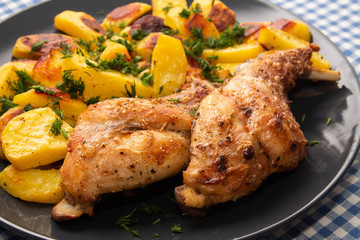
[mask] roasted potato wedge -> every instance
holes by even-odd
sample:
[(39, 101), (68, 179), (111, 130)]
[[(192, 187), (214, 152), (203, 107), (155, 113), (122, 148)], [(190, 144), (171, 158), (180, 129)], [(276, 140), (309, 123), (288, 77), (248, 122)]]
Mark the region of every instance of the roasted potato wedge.
[[(306, 47), (309, 43), (281, 30), (267, 27), (263, 27), (260, 31), (258, 39), (258, 42), (264, 46), (268, 50), (281, 50)], [(314, 52), (311, 59), (314, 68), (325, 69), (330, 69), (330, 64), (319, 52)]]
[(170, 9), (174, 8), (178, 8), (181, 10), (179, 11), (180, 13), (182, 9), (187, 9), (187, 4), (186, 0), (152, 0), (152, 14), (155, 16), (160, 17), (165, 19)]
[(188, 19), (180, 16), (179, 13), (185, 8), (179, 7), (171, 7), (165, 16), (164, 22), (164, 26), (165, 25), (172, 29), (176, 31), (176, 30), (179, 31), (180, 36), (184, 37), (182, 38), (187, 38), (191, 36), (191, 34), (188, 28), (186, 27), (188, 22)]
[(104, 51), (101, 53), (100, 58), (100, 59), (105, 60), (113, 59), (118, 54), (125, 55), (128, 60), (130, 61), (131, 58), (127, 49), (125, 46), (116, 42), (111, 41), (107, 40), (105, 44), (106, 47)]
[(9, 86), (9, 82), (13, 82), (18, 80), (18, 76), (15, 71), (26, 71), (26, 72), (30, 77), (32, 74), (33, 68), (37, 62), (34, 60), (20, 59), (22, 60), (16, 60), (5, 64), (0, 67), (0, 96), (2, 96), (9, 97), (14, 95), (15, 91), (10, 89)]
[[(100, 96), (100, 100), (110, 99), (114, 97), (119, 97), (128, 96), (128, 91), (137, 96), (140, 96), (144, 98), (150, 98), (154, 92), (152, 87), (143, 85), (140, 79), (129, 74), (124, 74), (118, 71), (112, 70), (108, 70), (104, 71), (90, 67), (85, 63), (86, 59), (79, 55), (74, 55), (70, 58), (63, 59), (62, 63), (62, 67), (63, 71), (70, 71), (76, 80), (81, 78), (85, 85), (85, 89), (83, 95), (85, 101), (95, 97)], [(134, 90), (132, 91), (132, 87)]]
[[(23, 113), (24, 111), (22, 107), (15, 107), (10, 109), (6, 112), (0, 117), (0, 137), (4, 129), (10, 120), (19, 115)], [(6, 160), (6, 158), (1, 146), (2, 145), (1, 138), (0, 139), (0, 159), (2, 159)]]
[(309, 42), (311, 37), (311, 33), (308, 27), (304, 22), (287, 19), (279, 19), (270, 24), (268, 27), (273, 28), (279, 29), (292, 35), (297, 37), (298, 38), (303, 40)]
[(157, 42), (152, 55), (151, 67), (151, 71), (154, 77), (154, 91), (153, 98), (171, 94), (177, 91), (185, 81), (186, 74), (187, 70), (187, 59), (181, 41), (175, 38), (165, 35), (160, 35)]
[(33, 69), (32, 76), (32, 77), (36, 82), (40, 82), (40, 84), (45, 86), (48, 87), (56, 87), (56, 85), (60, 82), (62, 82), (62, 74), (61, 61), (64, 56), (59, 50), (61, 49), (56, 49), (54, 48), (49, 50), (48, 54), (44, 55), (38, 60)]
[(140, 41), (138, 43), (135, 49), (134, 50), (136, 54), (137, 55), (142, 57), (143, 59), (150, 60), (150, 55), (151, 57), (154, 48), (160, 35), (164, 34), (162, 33), (152, 33)]
[(50, 34), (39, 34), (29, 35), (18, 38), (13, 49), (13, 54), (12, 52), (13, 57), (23, 59), (38, 59), (42, 56), (47, 54), (51, 48), (59, 48), (61, 43), (66, 43), (73, 48), (77, 47), (76, 42), (75, 44), (75, 39), (69, 36), (61, 34), (52, 33)]
[(147, 4), (138, 2), (134, 2), (120, 7), (118, 7), (111, 11), (102, 22), (102, 27), (105, 29), (110, 29), (115, 32), (121, 32), (124, 28), (125, 27), (131, 24), (137, 19), (143, 15), (151, 10), (151, 6)]
[(190, 8), (191, 9), (193, 9), (199, 6), (202, 12), (201, 12), (204, 17), (208, 17), (209, 14), (212, 8), (214, 1), (215, 0), (194, 0), (191, 5)]
[(219, 32), (213, 22), (209, 21), (209, 19), (204, 17), (202, 14), (198, 13), (192, 13), (189, 18), (188, 23), (187, 21), (186, 28), (187, 28), (189, 32), (194, 28), (202, 29), (203, 36), (206, 38), (213, 36), (214, 38), (218, 38), (219, 36)]
[(230, 27), (236, 23), (236, 17), (234, 12), (223, 3), (219, 0), (215, 0), (210, 12), (209, 12), (208, 16), (212, 21), (216, 27), (218, 31), (222, 32), (222, 31), (226, 30), (226, 28)]
[(53, 108), (58, 106), (54, 105), (54, 100), (59, 101), (60, 109), (63, 110), (66, 121), (73, 125), (76, 122), (79, 115), (83, 111), (87, 108), (86, 104), (80, 100), (76, 99), (71, 99), (68, 93), (63, 93), (55, 88), (46, 88), (56, 93), (57, 94), (52, 95), (42, 92), (37, 92), (33, 89), (23, 93), (14, 96), (13, 102), (20, 106), (24, 106), (30, 104), (34, 108), (40, 108), (46, 106), (53, 107)]
[(72, 132), (72, 127), (64, 121), (58, 129), (60, 133), (56, 137), (51, 130), (55, 121), (59, 118), (51, 108), (47, 107), (36, 109), (20, 114), (9, 121), (2, 133), (1, 136), (3, 150), (6, 157), (18, 170), (25, 170), (49, 164), (65, 158), (67, 147), (67, 140), (62, 133), (63, 129), (66, 132)]
[(88, 42), (101, 36), (107, 34), (103, 28), (93, 17), (86, 13), (82, 12), (78, 12), (66, 10), (55, 16), (54, 23), (55, 28), (64, 32), (72, 37), (79, 38), (83, 40)]
[(258, 54), (264, 51), (263, 47), (259, 44), (255, 42), (256, 43), (249, 43), (237, 44), (232, 47), (221, 49), (216, 50), (212, 49), (204, 49), (202, 56), (203, 58), (207, 59), (208, 57), (217, 56), (217, 60), (214, 61), (217, 63), (240, 63), (253, 58), (257, 57)]
[(61, 180), (60, 171), (56, 169), (45, 170), (37, 169), (31, 169), (23, 171), (17, 169), (12, 165), (8, 165), (0, 174), (0, 186), (8, 193), (13, 196), (29, 202), (33, 202), (51, 204), (55, 204), (61, 200), (64, 196), (61, 186)]

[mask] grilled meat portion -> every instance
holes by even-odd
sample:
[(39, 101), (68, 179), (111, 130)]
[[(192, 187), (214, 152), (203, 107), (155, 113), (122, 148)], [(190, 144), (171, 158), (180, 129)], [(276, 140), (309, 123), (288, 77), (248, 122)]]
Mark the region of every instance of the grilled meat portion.
[(306, 157), (307, 141), (304, 136), (290, 110), (286, 92), (293, 87), (296, 79), (309, 75), (311, 71), (311, 63), (310, 58), (313, 51), (319, 51), (317, 45), (310, 45), (310, 47), (269, 53), (239, 66), (234, 76), (223, 88), (215, 90), (201, 102), (196, 119), (196, 123), (193, 127), (190, 148), (191, 153), (189, 166), (183, 173), (183, 179), (184, 185), (176, 188), (175, 193), (178, 204), (186, 212), (200, 217), (210, 206), (231, 200), (235, 200), (254, 191), (266, 177), (273, 173), (293, 169), (298, 166), (299, 162)]
[(189, 112), (207, 95), (214, 89), (208, 82), (196, 80), (188, 81), (184, 86), (185, 90), (167, 97), (154, 100), (133, 98), (132, 99), (124, 98), (109, 100), (90, 105), (80, 116), (68, 143), (68, 152), (61, 168), (62, 186), (66, 197), (55, 206), (52, 212), (53, 218), (58, 221), (73, 219), (78, 217), (85, 213), (92, 216), (94, 204), (100, 199), (103, 194), (144, 187), (148, 185), (179, 173), (188, 165), (189, 157), (190, 134), (193, 117)]

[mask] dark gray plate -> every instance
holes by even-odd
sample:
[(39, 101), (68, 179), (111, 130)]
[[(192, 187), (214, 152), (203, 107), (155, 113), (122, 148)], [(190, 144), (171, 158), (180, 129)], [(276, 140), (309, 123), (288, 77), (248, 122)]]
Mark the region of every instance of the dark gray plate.
[[(84, 217), (73, 222), (58, 224), (51, 219), (50, 214), (52, 206), (25, 202), (12, 197), (0, 189), (0, 221), (5, 227), (23, 234), (40, 238), (73, 239), (132, 239), (128, 233), (114, 226), (117, 219), (144, 203), (161, 205), (165, 212), (174, 216), (170, 219), (161, 214), (146, 217), (137, 211), (139, 222), (132, 226), (146, 239), (151, 239), (152, 233), (159, 233), (164, 240), (179, 236), (183, 239), (223, 239), (255, 237), (273, 230), (304, 212), (325, 195), (340, 179), (354, 160), (359, 144), (359, 84), (355, 72), (344, 56), (332, 42), (314, 28), (310, 27), (315, 42), (322, 47), (321, 52), (332, 64), (335, 69), (341, 71), (342, 79), (338, 84), (314, 83), (299, 81), (297, 88), (289, 95), (294, 101), (292, 109), (297, 119), (306, 113), (306, 120), (301, 125), (308, 140), (321, 140), (321, 145), (309, 147), (308, 158), (294, 171), (272, 176), (254, 193), (236, 202), (225, 203), (213, 208), (207, 217), (196, 221), (188, 216), (183, 216), (173, 201), (173, 188), (181, 183), (181, 175), (147, 188), (135, 198), (125, 199), (118, 195), (111, 196), (96, 206), (94, 218)], [(67, 9), (86, 12), (100, 19), (104, 17), (95, 14), (102, 9), (107, 13), (117, 6), (132, 2), (115, 0), (98, 1), (94, 0), (54, 0), (27, 10), (5, 21), (0, 24), (0, 64), (10, 61), (12, 48), (17, 38), (27, 34), (54, 32), (53, 19), (56, 14)], [(238, 21), (270, 21), (282, 18), (299, 19), (285, 10), (263, 1), (229, 1), (223, 1), (236, 11)], [(181, 223), (183, 230), (182, 234), (171, 233), (171, 225)], [(162, 222), (157, 225), (151, 224), (161, 216)], [(328, 127), (326, 123), (329, 116), (333, 119)], [(0, 162), (0, 170), (6, 166), (6, 162)]]

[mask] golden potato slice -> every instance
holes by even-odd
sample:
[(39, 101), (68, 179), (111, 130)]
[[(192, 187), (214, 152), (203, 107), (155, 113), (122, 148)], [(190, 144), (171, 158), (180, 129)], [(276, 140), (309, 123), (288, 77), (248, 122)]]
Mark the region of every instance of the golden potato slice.
[(175, 38), (165, 35), (160, 35), (158, 40), (153, 52), (151, 64), (151, 71), (154, 77), (154, 92), (153, 97), (155, 98), (160, 96), (172, 94), (178, 90), (184, 82), (185, 80), (188, 65), (187, 60), (181, 41)]
[(32, 77), (36, 82), (40, 82), (40, 84), (45, 86), (48, 87), (56, 87), (56, 85), (60, 82), (62, 82), (62, 75), (61, 60), (64, 56), (60, 51), (60, 49), (55, 48), (49, 50), (48, 54), (44, 55), (38, 60), (33, 69), (32, 76)]
[(134, 2), (120, 7), (118, 7), (111, 11), (106, 17), (103, 21), (102, 26), (105, 29), (109, 29), (115, 32), (120, 32), (127, 26), (131, 24), (137, 19), (143, 15), (151, 10), (151, 6), (147, 4), (138, 2)]
[[(6, 112), (0, 117), (0, 137), (4, 129), (10, 120), (19, 115), (23, 113), (24, 111), (22, 107), (15, 107), (10, 109)], [(0, 139), (0, 159), (2, 159), (6, 160), (6, 158), (1, 146), (2, 145), (1, 138)]]
[(7, 192), (11, 195), (26, 201), (33, 202), (51, 204), (55, 204), (59, 202), (64, 196), (61, 186), (61, 180), (60, 171), (55, 169), (46, 170), (36, 169), (31, 169), (23, 171), (17, 169), (12, 165), (8, 165), (0, 174), (0, 186)]
[(189, 31), (194, 28), (202, 29), (203, 36), (206, 38), (213, 36), (214, 38), (218, 38), (219, 36), (219, 32), (213, 22), (209, 21), (209, 19), (205, 18), (202, 14), (198, 13), (191, 13), (191, 14), (188, 21), (186, 25), (186, 27), (188, 30)]
[[(309, 43), (281, 30), (267, 27), (263, 27), (260, 31), (258, 39), (258, 42), (263, 45), (266, 49), (270, 50), (274, 49), (275, 50), (284, 50), (288, 49), (301, 48), (305, 47), (309, 45)], [(330, 69), (330, 64), (321, 54), (317, 52), (313, 52), (311, 59), (313, 63), (313, 67), (321, 69)]]
[(185, 8), (181, 7), (174, 7), (170, 8), (166, 15), (164, 19), (164, 25), (165, 25), (172, 29), (176, 31), (177, 30), (182, 37), (187, 38), (191, 36), (191, 33), (186, 26), (188, 22), (188, 19), (180, 16), (179, 13)]
[(58, 101), (60, 106), (60, 109), (63, 110), (66, 121), (72, 124), (76, 122), (79, 115), (83, 111), (87, 108), (86, 104), (80, 100), (76, 99), (71, 99), (68, 93), (63, 93), (55, 88), (46, 88), (56, 93), (57, 94), (52, 95), (42, 92), (37, 92), (33, 89), (23, 93), (14, 96), (13, 102), (21, 106), (26, 106), (24, 105), (30, 104), (34, 108), (40, 108), (45, 106), (54, 107), (58, 107), (53, 105), (54, 99)]
[(64, 136), (63, 131), (68, 132), (72, 132), (72, 127), (64, 121), (57, 129), (59, 134), (55, 135), (51, 130), (55, 121), (60, 119), (50, 107), (45, 107), (29, 111), (19, 115), (9, 121), (2, 133), (1, 137), (3, 150), (6, 157), (17, 169), (24, 170), (40, 166), (49, 164), (62, 159), (65, 157), (67, 149), (67, 140)]
[(279, 19), (269, 25), (268, 27), (273, 28), (279, 29), (297, 37), (298, 38), (303, 40), (309, 42), (311, 37), (311, 33), (307, 25), (301, 21), (297, 21), (288, 19)]
[(264, 51), (263, 47), (259, 44), (255, 42), (256, 43), (249, 43), (237, 44), (232, 47), (221, 49), (216, 50), (212, 49), (204, 49), (203, 54), (202, 52), (202, 57), (206, 59), (209, 57), (215, 56), (219, 57), (214, 61), (217, 63), (235, 63), (233, 62), (240, 63), (246, 61), (246, 60), (256, 58), (259, 53), (264, 52)]
[(35, 66), (36, 62), (35, 60), (30, 60), (22, 59), (20, 60), (16, 60), (5, 64), (0, 67), (0, 96), (4, 96), (8, 98), (9, 97), (14, 95), (15, 91), (10, 89), (9, 86), (8, 81), (9, 81), (13, 82), (18, 80), (18, 75), (17, 77), (16, 71), (24, 70), (30, 76), (32, 75), (33, 67)]
[(174, 8), (178, 8), (180, 10), (177, 12), (181, 12), (182, 10), (183, 9), (187, 9), (187, 1), (185, 0), (152, 0), (152, 14), (155, 16), (160, 17), (165, 19), (169, 11)]
[(38, 34), (23, 36), (18, 38), (13, 49), (13, 57), (17, 58), (30, 59), (38, 59), (42, 56), (48, 53), (51, 48), (58, 48), (61, 43), (65, 43), (74, 48), (76, 47), (75, 39), (69, 36), (61, 34), (52, 33), (50, 34)]
[(79, 38), (83, 40), (88, 42), (101, 36), (107, 34), (103, 28), (93, 17), (86, 13), (82, 12), (78, 12), (66, 10), (55, 16), (54, 23), (55, 28), (64, 32), (69, 35), (73, 37)]
[(197, 8), (195, 7), (198, 6), (200, 7), (202, 11), (202, 15), (207, 18), (212, 8), (214, 1), (215, 0), (194, 0), (191, 5), (190, 8), (191, 9)]
[(134, 95), (143, 97), (144, 98), (148, 98), (152, 96), (153, 92), (153, 88), (149, 86), (145, 86), (140, 79), (129, 74), (124, 74), (118, 71), (112, 70), (107, 70), (105, 71), (89, 67), (85, 62), (85, 58), (78, 55), (74, 55), (70, 58), (63, 59), (62, 64), (63, 71), (69, 70), (76, 80), (81, 78), (85, 85), (85, 89), (83, 93), (83, 96), (86, 101), (92, 98), (99, 96), (100, 100), (110, 99), (113, 97), (119, 97), (128, 96), (127, 91)]
[(105, 60), (107, 60), (115, 58), (117, 54), (125, 55), (128, 60), (132, 59), (131, 58), (127, 49), (124, 45), (111, 41), (107, 40), (105, 43), (106, 48), (105, 49), (100, 56), (100, 59)]
[(136, 54), (136, 55), (140, 56), (144, 59), (149, 61), (152, 54), (154, 48), (160, 35), (163, 35), (163, 33), (150, 33), (150, 34), (140, 41), (139, 41), (134, 50)]
[(236, 23), (236, 17), (234, 12), (223, 3), (219, 0), (215, 0), (210, 12), (209, 12), (208, 16), (212, 21), (215, 25), (218, 31), (222, 32), (222, 31), (226, 30), (226, 28), (230, 27)]

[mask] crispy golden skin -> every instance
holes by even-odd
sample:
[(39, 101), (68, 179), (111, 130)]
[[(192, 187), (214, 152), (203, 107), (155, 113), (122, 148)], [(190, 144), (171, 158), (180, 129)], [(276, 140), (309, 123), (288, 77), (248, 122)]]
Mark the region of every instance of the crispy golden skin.
[(275, 172), (290, 170), (298, 166), (299, 162), (306, 157), (306, 151), (307, 141), (304, 136), (290, 110), (286, 92), (295, 85), (295, 79), (310, 74), (311, 68), (310, 58), (314, 49), (318, 50), (316, 45), (302, 49), (280, 51), (262, 56), (257, 59), (239, 66), (235, 75), (222, 89), (215, 90), (201, 102), (196, 122), (192, 130), (191, 145), (190, 149), (191, 153), (189, 166), (183, 173), (184, 185), (176, 188), (175, 192), (178, 203), (183, 210), (195, 215), (202, 215), (201, 209), (205, 209), (215, 204), (231, 200), (235, 200), (255, 190), (266, 177)]
[(78, 217), (84, 213), (92, 215), (94, 204), (98, 201), (102, 194), (118, 192), (125, 190), (139, 188), (179, 173), (187, 166), (189, 159), (190, 134), (193, 117), (190, 113), (190, 109), (195, 107), (214, 88), (209, 84), (200, 80), (195, 80), (184, 85), (187, 90), (162, 98), (153, 100), (133, 98), (134, 99), (123, 98), (104, 101), (90, 106), (81, 114), (74, 130), (69, 139), (67, 155), (61, 168), (62, 184), (65, 195), (65, 199), (53, 208), (52, 216), (56, 221), (66, 220)]

